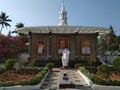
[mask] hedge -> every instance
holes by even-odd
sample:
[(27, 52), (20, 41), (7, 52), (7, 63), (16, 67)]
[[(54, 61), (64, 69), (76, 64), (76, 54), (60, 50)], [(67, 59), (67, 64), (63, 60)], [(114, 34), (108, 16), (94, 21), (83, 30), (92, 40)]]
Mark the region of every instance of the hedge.
[(93, 74), (91, 73), (83, 67), (79, 67), (79, 70), (84, 74), (94, 83), (100, 85), (109, 85), (116, 86), (120, 86), (120, 80), (114, 80), (106, 79), (102, 79), (97, 77)]

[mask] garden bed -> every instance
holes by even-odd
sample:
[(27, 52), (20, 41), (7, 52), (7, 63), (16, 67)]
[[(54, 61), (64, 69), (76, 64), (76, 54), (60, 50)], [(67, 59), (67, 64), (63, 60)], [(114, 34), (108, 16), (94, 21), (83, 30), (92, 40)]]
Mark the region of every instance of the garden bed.
[(0, 74), (1, 72), (0, 77), (0, 87), (11, 86), (22, 85), (20, 86), (27, 85), (35, 85), (39, 84), (49, 70), (50, 69), (52, 69), (54, 65), (53, 63), (49, 63), (45, 65), (47, 66), (43, 67), (36, 67), (28, 66), (24, 66), (19, 63), (16, 63), (14, 60), (10, 59), (5, 63), (6, 64), (0, 65)]
[[(111, 68), (110, 74), (109, 77), (110, 80), (120, 80), (120, 73), (117, 73), (119, 72), (115, 69)], [(85, 70), (87, 70), (93, 74), (97, 77), (99, 78), (100, 77), (97, 73), (97, 67), (91, 66), (93, 67), (89, 66), (84, 67), (87, 69)], [(105, 72), (107, 71), (106, 69)]]
[(120, 80), (120, 74), (117, 73), (113, 71), (110, 76), (109, 78), (112, 80)]
[[(35, 85), (27, 85), (21, 86), (23, 85), (19, 85), (11, 86), (13, 85), (5, 86), (0, 87), (0, 90), (39, 90), (45, 79), (49, 73), (51, 71), (48, 71), (41, 80), (40, 83), (39, 83)], [(45, 67), (44, 69), (46, 70)], [(43, 73), (43, 72), (42, 71), (42, 73)]]
[[(100, 78), (100, 76), (96, 75), (95, 73), (94, 74), (89, 72), (89, 71), (85, 69), (84, 67), (79, 67), (79, 69), (82, 73), (85, 74), (94, 84), (97, 84), (97, 85), (112, 85), (112, 86), (120, 86), (120, 80), (116, 78), (115, 80), (115, 77), (120, 77), (120, 76), (117, 75), (115, 75), (115, 73), (114, 73), (115, 76), (113, 76), (111, 77), (112, 79), (109, 79), (109, 78)], [(114, 78), (114, 79), (113, 79)]]
[(19, 70), (21, 71), (11, 70), (7, 70), (1, 71), (0, 78), (0, 87), (9, 86), (24, 85), (35, 85), (41, 82), (41, 81), (44, 76), (48, 71), (48, 68), (44, 67), (45, 68), (41, 67), (25, 67), (21, 69)]
[(18, 73), (13, 70), (8, 70), (4, 71), (4, 72), (0, 74), (0, 82), (12, 82), (10, 81), (18, 83), (17, 82), (24, 79), (27, 80), (36, 76), (39, 72), (38, 70), (34, 71), (32, 71), (32, 70), (28, 72), (29, 71), (24, 70)]

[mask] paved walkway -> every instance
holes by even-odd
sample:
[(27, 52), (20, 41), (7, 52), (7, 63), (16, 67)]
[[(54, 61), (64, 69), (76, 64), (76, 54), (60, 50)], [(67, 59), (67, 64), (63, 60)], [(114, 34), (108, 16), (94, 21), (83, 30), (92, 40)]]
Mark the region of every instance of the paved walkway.
[(59, 84), (60, 70), (59, 68), (54, 68), (48, 75), (45, 80), (41, 87), (40, 86), (40, 90), (93, 90), (91, 88), (87, 86), (87, 84), (84, 80), (79, 74), (76, 70), (72, 69), (70, 71), (70, 78), (72, 82), (72, 83), (74, 86), (74, 88), (59, 89)]

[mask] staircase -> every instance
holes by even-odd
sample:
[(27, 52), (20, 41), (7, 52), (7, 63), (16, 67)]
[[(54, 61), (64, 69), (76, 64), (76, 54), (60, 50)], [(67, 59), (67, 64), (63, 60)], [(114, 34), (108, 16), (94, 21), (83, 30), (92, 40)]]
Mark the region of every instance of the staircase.
[(60, 69), (58, 68), (54, 68), (48, 75), (40, 88), (40, 90), (92, 90), (92, 88), (91, 87), (87, 85), (86, 81), (84, 81), (84, 80), (79, 74), (76, 70), (72, 69), (70, 71), (70, 77), (72, 82), (73, 88), (68, 88), (60, 89), (59, 87), (59, 83)]

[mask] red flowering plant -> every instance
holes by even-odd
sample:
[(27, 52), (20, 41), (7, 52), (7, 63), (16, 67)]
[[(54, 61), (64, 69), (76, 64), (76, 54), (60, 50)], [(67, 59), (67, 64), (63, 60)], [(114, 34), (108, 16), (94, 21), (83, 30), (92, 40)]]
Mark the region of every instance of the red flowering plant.
[(0, 58), (17, 58), (18, 54), (22, 51), (23, 48), (24, 50), (25, 44), (24, 40), (23, 40), (18, 36), (2, 36), (4, 37), (0, 36)]

